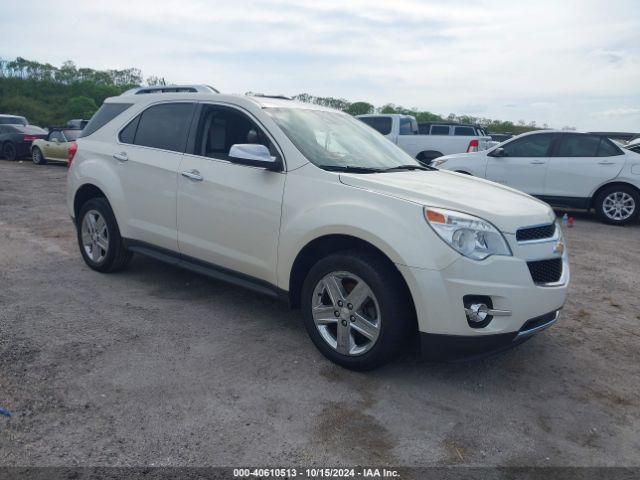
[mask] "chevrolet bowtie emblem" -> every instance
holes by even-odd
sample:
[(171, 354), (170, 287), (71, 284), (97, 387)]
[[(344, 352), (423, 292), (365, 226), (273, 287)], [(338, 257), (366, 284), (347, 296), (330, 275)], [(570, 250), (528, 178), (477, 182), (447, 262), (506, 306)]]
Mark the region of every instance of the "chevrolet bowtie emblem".
[(564, 242), (558, 242), (555, 246), (553, 252), (553, 253), (562, 254), (563, 254), (565, 247), (563, 243)]

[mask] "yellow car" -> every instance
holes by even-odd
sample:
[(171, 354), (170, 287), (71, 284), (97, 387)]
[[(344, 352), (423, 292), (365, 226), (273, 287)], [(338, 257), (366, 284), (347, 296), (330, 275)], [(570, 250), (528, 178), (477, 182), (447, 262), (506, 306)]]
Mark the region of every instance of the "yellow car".
[(68, 151), (69, 147), (78, 137), (81, 131), (80, 129), (54, 128), (49, 131), (48, 135), (44, 138), (33, 141), (31, 149), (32, 159), (35, 164), (40, 165), (46, 164), (49, 161), (55, 161), (66, 162), (68, 157)]

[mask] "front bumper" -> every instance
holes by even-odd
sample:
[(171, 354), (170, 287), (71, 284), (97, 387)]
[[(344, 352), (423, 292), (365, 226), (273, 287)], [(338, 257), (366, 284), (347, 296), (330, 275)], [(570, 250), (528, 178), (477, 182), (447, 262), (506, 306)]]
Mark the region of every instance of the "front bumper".
[[(515, 256), (494, 256), (480, 262), (461, 257), (443, 270), (430, 270), (397, 265), (409, 287), (415, 304), (423, 352), (429, 357), (445, 358), (467, 356), (504, 349), (520, 343), (539, 331), (553, 324), (557, 319), (557, 312), (563, 307), (566, 297), (570, 276), (566, 251), (561, 255), (553, 253), (553, 245), (549, 242), (525, 246), (511, 245)], [(490, 297), (493, 309), (509, 312), (505, 315), (493, 317), (489, 324), (481, 328), (473, 328), (467, 319), (463, 298), (468, 295)], [(535, 284), (526, 262), (530, 261), (562, 257), (562, 275), (559, 281), (544, 285)], [(531, 327), (540, 318), (547, 319), (535, 328)]]
[(524, 342), (537, 333), (551, 326), (557, 321), (560, 311), (558, 310), (530, 320), (517, 332), (477, 336), (463, 336), (425, 333), (420, 332), (420, 345), (423, 356), (431, 360), (446, 361), (455, 361), (470, 360), (489, 356), (512, 348)]

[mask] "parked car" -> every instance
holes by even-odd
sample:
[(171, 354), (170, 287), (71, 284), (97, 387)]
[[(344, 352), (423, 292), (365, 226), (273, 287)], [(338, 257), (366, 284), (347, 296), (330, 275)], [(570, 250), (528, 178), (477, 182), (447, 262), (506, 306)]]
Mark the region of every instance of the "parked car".
[(417, 120), (413, 116), (396, 114), (385, 114), (375, 115), (361, 115), (357, 118), (376, 130), (397, 145), (423, 165), (429, 165), (432, 160), (441, 156), (454, 153), (479, 151), (487, 148), (487, 142), (491, 140), (487, 135), (479, 135), (477, 127), (473, 126), (449, 124), (444, 123), (431, 125), (429, 135), (420, 135)]
[(510, 347), (554, 323), (564, 302), (569, 280), (567, 255), (555, 214), (547, 204), (520, 192), (476, 178), (425, 167), (369, 127), (345, 113), (283, 99), (204, 93), (181, 92), (128, 95), (107, 99), (83, 131), (72, 154), (68, 178), (68, 210), (76, 225), (79, 250), (88, 267), (103, 273), (123, 269), (136, 252), (288, 301), (291, 306), (302, 308), (305, 327), (317, 348), (332, 361), (351, 369), (368, 369), (390, 360), (418, 332), (426, 355), (434, 357), (456, 357)]
[(442, 157), (434, 162), (434, 166), (476, 176), (504, 184), (535, 196), (557, 207), (589, 210), (594, 209), (603, 222), (621, 225), (634, 221), (638, 216), (640, 209), (640, 155), (620, 148), (605, 136), (583, 133), (552, 131), (538, 131), (520, 135), (487, 151), (469, 155), (454, 155)]
[(12, 123), (7, 123), (12, 120), (6, 118), (10, 116), (2, 116), (5, 118), (0, 118), (0, 151), (5, 159), (10, 160), (15, 160), (30, 155), (30, 150), (32, 142), (38, 139), (43, 138), (47, 135), (46, 131), (39, 127), (28, 125), (23, 117), (14, 117), (22, 120)]
[(625, 147), (627, 149), (637, 153), (640, 153), (640, 137), (629, 142)]
[(27, 126), (28, 122), (26, 118), (22, 116), (0, 114), (0, 125), (18, 125)]
[(45, 164), (49, 161), (67, 161), (70, 147), (77, 139), (82, 130), (68, 128), (52, 127), (44, 138), (38, 139), (32, 142), (31, 152), (31, 156), (34, 163), (40, 165)]

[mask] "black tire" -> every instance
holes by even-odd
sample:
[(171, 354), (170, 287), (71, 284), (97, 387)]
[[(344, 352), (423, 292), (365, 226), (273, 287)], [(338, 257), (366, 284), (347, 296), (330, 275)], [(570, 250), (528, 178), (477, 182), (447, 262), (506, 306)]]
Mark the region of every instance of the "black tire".
[[(330, 360), (348, 369), (361, 371), (372, 369), (390, 361), (406, 344), (415, 324), (415, 316), (412, 300), (403, 279), (397, 269), (388, 261), (373, 253), (350, 250), (329, 255), (316, 263), (311, 269), (305, 279), (302, 291), (302, 307), (305, 326), (312, 341), (324, 356)], [(324, 339), (315, 324), (312, 312), (315, 288), (324, 277), (333, 272), (347, 272), (356, 275), (364, 281), (375, 296), (381, 313), (378, 338), (368, 351), (358, 355), (346, 355), (339, 352)]]
[(42, 152), (38, 147), (34, 147), (32, 150), (32, 160), (34, 164), (38, 165), (42, 165), (47, 164), (47, 161)]
[[(83, 258), (86, 264), (91, 268), (99, 272), (108, 273), (117, 271), (126, 267), (132, 257), (132, 252), (126, 249), (123, 243), (115, 217), (111, 208), (107, 200), (101, 196), (97, 198), (92, 198), (82, 205), (76, 223), (78, 244)], [(88, 213), (93, 211), (98, 213), (105, 220), (108, 242), (108, 247), (103, 258), (95, 260), (90, 257), (83, 244), (82, 231), (83, 222)]]
[[(596, 198), (594, 203), (594, 207), (599, 218), (605, 223), (616, 225), (625, 225), (637, 220), (640, 213), (640, 194), (632, 187), (624, 185), (613, 185), (601, 191)], [(608, 214), (607, 207), (604, 203), (609, 201), (612, 196), (617, 196), (627, 199), (626, 206), (633, 206), (633, 212), (628, 216), (622, 216), (625, 218), (614, 218), (615, 213), (611, 214), (610, 206)]]
[(416, 160), (423, 165), (428, 166), (430, 166), (432, 161), (437, 158), (443, 156), (442, 153), (433, 151), (430, 151), (426, 152), (422, 152), (417, 155)]
[(14, 143), (9, 141), (10, 142), (5, 142), (2, 148), (2, 154), (5, 159), (11, 161), (15, 161), (17, 158), (17, 148)]
[(472, 174), (468, 172), (460, 170), (455, 171), (458, 173), (460, 173), (466, 175), (472, 176)]

